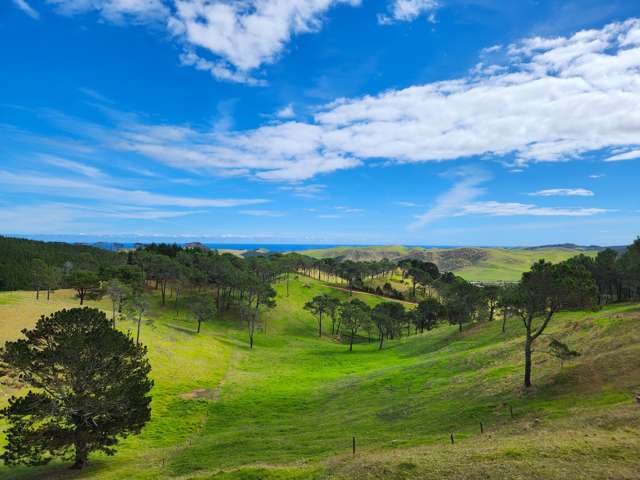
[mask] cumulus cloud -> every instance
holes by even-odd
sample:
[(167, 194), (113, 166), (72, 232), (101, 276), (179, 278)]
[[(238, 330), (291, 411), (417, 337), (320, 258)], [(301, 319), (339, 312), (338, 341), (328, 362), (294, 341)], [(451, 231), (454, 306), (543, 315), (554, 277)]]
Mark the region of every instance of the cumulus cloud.
[(422, 15), (428, 15), (427, 17), (430, 22), (435, 22), (435, 10), (439, 7), (439, 3), (435, 0), (393, 0), (389, 6), (387, 14), (378, 14), (378, 22), (382, 25), (387, 25), (399, 22), (410, 22)]
[(175, 0), (175, 11), (168, 21), (168, 25), (172, 34), (191, 46), (200, 48), (214, 54), (223, 60), (224, 64), (245, 73), (266, 63), (271, 63), (283, 50), (294, 35), (316, 31), (320, 29), (322, 22), (322, 15), (331, 8), (339, 4), (359, 5), (359, 0), (253, 0), (238, 2), (194, 0)]
[(608, 148), (628, 148), (637, 144), (640, 133), (640, 21), (633, 19), (622, 23), (611, 24), (600, 30), (583, 31), (569, 37), (528, 39), (509, 47), (508, 68), (505, 72), (482, 75), (388, 91), (378, 95), (339, 100), (321, 108), (312, 122), (287, 122), (229, 134), (215, 139), (193, 132), (191, 140), (179, 146), (163, 140), (156, 146), (132, 141), (130, 148), (175, 163), (189, 163), (192, 167), (218, 162), (220, 168), (246, 168), (254, 171), (259, 178), (275, 180), (302, 180), (318, 174), (360, 165), (368, 159), (386, 159), (397, 162), (441, 161), (468, 157), (491, 156), (521, 167), (531, 162), (553, 162), (579, 158), (583, 154)]
[(312, 121), (284, 121), (247, 130), (223, 131), (197, 129), (190, 126), (158, 124), (128, 114), (112, 115), (116, 124), (108, 128), (68, 121), (65, 128), (102, 140), (104, 146), (119, 151), (134, 152), (175, 168), (220, 175), (249, 175), (266, 180), (298, 182), (321, 174), (354, 167), (382, 159), (392, 163), (439, 161), (466, 158), (490, 158), (500, 160), (512, 169), (520, 170), (530, 162), (553, 162), (580, 159), (584, 154), (610, 149), (618, 153), (611, 158), (630, 157), (640, 137), (640, 37), (640, 20), (633, 19), (620, 23), (613, 23), (599, 30), (587, 30), (568, 37), (526, 39), (509, 47), (505, 68), (492, 73), (479, 73), (458, 79), (420, 85), (357, 98), (340, 99), (320, 107)]
[(587, 189), (581, 188), (570, 189), (562, 188), (555, 189), (547, 189), (534, 192), (527, 194), (533, 196), (547, 197), (562, 196), (572, 196), (587, 197), (594, 196), (593, 192)]
[[(216, 78), (225, 81), (258, 85), (264, 84), (264, 80), (257, 79), (249, 73), (263, 65), (271, 63), (281, 54), (294, 36), (318, 31), (322, 26), (324, 14), (333, 7), (342, 4), (357, 6), (361, 0), (244, 0), (240, 1), (220, 0), (45, 0), (61, 14), (72, 15), (95, 11), (105, 20), (116, 23), (129, 23), (166, 25), (169, 34), (185, 48), (180, 57), (181, 63), (208, 72)], [(32, 11), (25, 0), (14, 0), (18, 6), (28, 13)]]
[(39, 19), (39, 12), (29, 5), (29, 3), (25, 0), (13, 0), (15, 6), (34, 19)]

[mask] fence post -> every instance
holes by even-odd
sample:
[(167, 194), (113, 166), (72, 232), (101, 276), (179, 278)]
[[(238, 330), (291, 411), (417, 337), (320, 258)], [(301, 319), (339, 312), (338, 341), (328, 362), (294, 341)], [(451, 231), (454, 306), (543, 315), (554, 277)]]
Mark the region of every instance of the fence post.
[(356, 438), (354, 435), (352, 438), (352, 453), (354, 457), (356, 453)]

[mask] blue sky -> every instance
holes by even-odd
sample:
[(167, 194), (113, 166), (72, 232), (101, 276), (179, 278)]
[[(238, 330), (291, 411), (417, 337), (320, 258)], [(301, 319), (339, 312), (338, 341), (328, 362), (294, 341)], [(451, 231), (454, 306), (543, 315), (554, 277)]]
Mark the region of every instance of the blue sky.
[(609, 245), (629, 243), (640, 233), (640, 19), (640, 5), (637, 1), (358, 0), (4, 0), (0, 8), (0, 233), (34, 236), (44, 234), (157, 238), (201, 238), (212, 242), (335, 243), (450, 245), (530, 245), (566, 242)]

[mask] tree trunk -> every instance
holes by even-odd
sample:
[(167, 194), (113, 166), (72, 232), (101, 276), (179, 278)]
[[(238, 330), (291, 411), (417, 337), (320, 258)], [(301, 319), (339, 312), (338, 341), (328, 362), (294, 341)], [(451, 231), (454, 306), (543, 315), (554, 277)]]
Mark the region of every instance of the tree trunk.
[(36, 288), (36, 299), (39, 300), (39, 296), (40, 290), (39, 288)]
[(198, 320), (197, 333), (200, 333), (201, 327), (201, 321), (199, 318)]
[(140, 331), (141, 327), (141, 323), (142, 315), (140, 315), (138, 319), (137, 326), (136, 345), (139, 345)]
[(379, 350), (381, 350), (383, 346), (384, 338), (384, 333), (382, 332), (380, 332), (380, 337)]
[(350, 338), (350, 342), (349, 351), (352, 352), (353, 342), (354, 336), (354, 332), (352, 331)]
[(524, 387), (528, 388), (532, 386), (531, 380), (532, 360), (532, 340), (528, 337), (525, 342), (525, 362), (524, 383)]
[(76, 470), (80, 470), (87, 466), (88, 460), (89, 449), (84, 435), (81, 433), (77, 434), (74, 442), (75, 452), (75, 462), (70, 468)]
[(504, 334), (506, 331), (506, 324), (508, 316), (506, 309), (503, 312), (502, 332)]
[(49, 289), (47, 289), (47, 301), (51, 300), (50, 299), (50, 294), (51, 290)]
[(319, 336), (321, 339), (322, 335), (322, 313), (320, 313), (319, 316)]

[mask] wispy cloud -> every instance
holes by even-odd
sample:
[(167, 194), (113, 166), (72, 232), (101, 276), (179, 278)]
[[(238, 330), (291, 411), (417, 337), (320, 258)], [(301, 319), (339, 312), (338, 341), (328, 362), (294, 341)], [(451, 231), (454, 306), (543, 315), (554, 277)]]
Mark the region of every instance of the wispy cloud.
[(29, 4), (26, 0), (13, 0), (14, 4), (21, 10), (25, 13), (32, 18), (37, 20), (40, 16), (38, 11), (37, 11), (32, 7)]
[(640, 150), (632, 150), (627, 152), (614, 155), (607, 158), (604, 162), (613, 162), (631, 160), (640, 159)]
[(104, 177), (104, 175), (99, 169), (86, 164), (50, 155), (40, 155), (40, 159), (45, 163), (83, 175), (87, 177), (96, 178)]
[(471, 215), (510, 216), (558, 216), (579, 217), (596, 215), (613, 211), (613, 210), (598, 208), (574, 208), (540, 207), (532, 204), (512, 203), (505, 203), (493, 201), (486, 201), (463, 205), (456, 216)]
[(336, 206), (335, 209), (345, 214), (356, 214), (363, 213), (364, 209), (345, 206)]
[(304, 185), (300, 184), (295, 184), (291, 185), (285, 185), (280, 187), (280, 190), (285, 191), (289, 191), (294, 195), (299, 197), (308, 198), (319, 198), (325, 191), (327, 185), (321, 184), (308, 184)]
[(588, 178), (593, 179), (597, 179), (602, 178), (606, 176), (605, 174), (592, 174), (588, 176), (590, 177)]
[(258, 217), (281, 217), (286, 216), (284, 212), (269, 210), (243, 210), (239, 212), (243, 215)]
[(15, 173), (0, 170), (0, 184), (25, 192), (46, 193), (62, 197), (73, 198), (80, 198), (113, 202), (125, 202), (130, 205), (147, 206), (168, 206), (190, 208), (207, 207), (220, 208), (251, 205), (264, 203), (268, 200), (260, 199), (240, 199), (228, 198), (222, 199), (200, 198), (173, 196), (140, 190), (127, 190), (96, 183), (42, 175), (25, 173)]
[[(452, 188), (437, 198), (434, 205), (425, 213), (416, 217), (415, 221), (408, 227), (411, 231), (445, 218), (474, 215), (493, 216), (533, 216), (556, 217), (582, 217), (596, 215), (615, 211), (601, 208), (583, 208), (543, 207), (532, 204), (513, 202), (483, 201), (475, 201), (487, 191), (480, 186), (491, 178), (485, 171), (467, 167), (452, 172), (448, 172), (447, 175), (457, 180)], [(543, 194), (539, 196), (555, 196), (557, 192), (553, 194)]]
[(415, 221), (409, 225), (409, 230), (416, 230), (436, 221), (453, 215), (459, 212), (460, 207), (465, 204), (474, 200), (485, 193), (485, 189), (479, 186), (491, 178), (487, 172), (473, 167), (465, 167), (445, 173), (449, 177), (453, 178), (457, 181), (451, 189), (437, 197), (433, 206), (426, 212), (417, 216)]
[(129, 22), (137, 24), (141, 24), (156, 23), (166, 21), (170, 13), (170, 9), (166, 6), (163, 0), (93, 0), (89, 1), (85, 0), (47, 0), (47, 3), (54, 5), (57, 12), (64, 15), (73, 15), (82, 14), (91, 11), (96, 11), (105, 20), (118, 24)]
[(594, 196), (594, 193), (590, 190), (582, 188), (566, 189), (568, 188), (557, 188), (555, 189), (548, 189), (530, 193), (527, 195), (531, 196), (548, 197), (564, 196), (568, 196), (589, 197)]
[(395, 205), (408, 208), (412, 208), (420, 206), (419, 204), (413, 202), (405, 201), (398, 201), (393, 203)]

